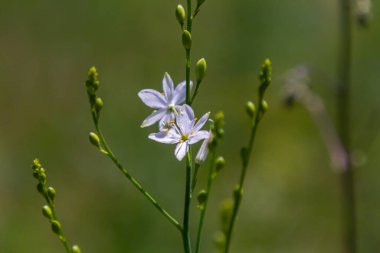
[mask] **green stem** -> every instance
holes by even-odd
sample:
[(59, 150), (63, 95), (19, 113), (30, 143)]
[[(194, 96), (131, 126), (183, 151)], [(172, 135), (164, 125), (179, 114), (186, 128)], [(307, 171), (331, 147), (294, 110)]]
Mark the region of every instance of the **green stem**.
[[(46, 193), (47, 191), (46, 186), (45, 184), (45, 188), (44, 192), (45, 192), (44, 196), (46, 201), (47, 201), (48, 205), (52, 211), (52, 220), (54, 220), (58, 221), (57, 215), (56, 214), (54, 201), (51, 199), (50, 198)], [(67, 240), (62, 229), (62, 227), (60, 230), (59, 239), (62, 243), (64, 246), (67, 253), (71, 253), (71, 250), (67, 242)]]
[(197, 96), (200, 85), (200, 82), (197, 82), (195, 90), (192, 97), (190, 101), (190, 106), (192, 104), (196, 96)]
[(106, 152), (106, 154), (114, 163), (118, 168), (127, 178), (132, 184), (134, 186), (142, 193), (155, 208), (175, 226), (178, 230), (182, 232), (182, 228), (178, 221), (174, 218), (163, 208), (161, 206), (142, 186), (128, 171), (119, 161), (110, 148), (107, 144), (107, 143), (99, 127), (96, 115), (94, 112), (92, 114), (95, 126), (100, 140), (103, 147)]
[[(191, 59), (191, 48), (186, 50), (186, 104), (191, 104), (190, 81), (190, 77)], [(191, 0), (187, 0), (187, 31), (189, 31), (191, 35), (192, 25), (192, 19), (193, 21), (192, 12), (192, 7)]]
[(210, 157), (209, 172), (206, 189), (206, 195), (205, 200), (201, 209), (200, 217), (198, 227), (197, 235), (196, 248), (195, 253), (198, 253), (200, 248), (200, 244), (202, 235), (204, 220), (208, 204), (208, 202), (212, 185), (213, 180), (213, 176), (215, 164), (215, 159), (216, 153), (215, 149), (211, 149), (213, 150), (210, 150)]
[(198, 171), (201, 165), (196, 163), (195, 164), (192, 178), (192, 182), (191, 193), (193, 193), (197, 182), (197, 177)]
[(263, 113), (262, 102), (263, 101), (262, 97), (259, 97), (259, 105), (258, 112), (256, 115), (254, 124), (252, 128), (248, 146), (247, 153), (247, 157), (243, 161), (243, 165), (240, 177), (239, 183), (236, 190), (239, 194), (235, 194), (235, 198), (233, 210), (226, 236), (226, 240), (225, 249), (224, 253), (228, 253), (230, 248), (232, 237), (233, 229), (236, 222), (237, 216), (240, 206), (242, 198), (242, 191), (246, 176), (247, 171), (249, 164), (250, 158), (252, 151), (255, 138), (258, 126)]
[(344, 240), (345, 253), (356, 253), (356, 219), (355, 208), (354, 181), (353, 168), (350, 159), (351, 142), (350, 125), (350, 79), (352, 56), (352, 23), (351, 19), (352, 15), (352, 4), (350, 0), (340, 0), (341, 33), (340, 36), (341, 49), (339, 67), (339, 81), (337, 95), (338, 121), (338, 131), (340, 138), (347, 153), (347, 166), (345, 171), (341, 175), (343, 198)]
[(183, 240), (183, 244), (185, 252), (186, 253), (191, 253), (191, 245), (189, 231), (189, 220), (190, 212), (191, 192), (191, 175), (192, 171), (191, 156), (191, 151), (190, 149), (187, 153), (186, 170), (186, 176), (185, 201), (184, 208), (183, 227), (182, 234)]

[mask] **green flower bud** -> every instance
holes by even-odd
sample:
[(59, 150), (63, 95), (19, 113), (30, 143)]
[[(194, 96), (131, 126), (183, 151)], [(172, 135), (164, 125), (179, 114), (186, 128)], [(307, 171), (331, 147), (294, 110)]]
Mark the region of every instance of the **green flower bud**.
[(216, 129), (221, 129), (223, 128), (225, 123), (224, 119), (224, 115), (223, 111), (219, 111), (221, 112), (216, 113), (214, 117), (214, 124)]
[(88, 73), (88, 80), (86, 81), (86, 85), (89, 94), (93, 94), (98, 90), (99, 86), (98, 74), (97, 70), (94, 66), (92, 67), (91, 67)]
[(200, 83), (202, 81), (206, 74), (207, 68), (207, 64), (205, 59), (203, 58), (197, 62), (195, 69), (195, 74), (197, 82)]
[(263, 112), (265, 113), (268, 109), (269, 107), (268, 103), (264, 100), (262, 100), (262, 104), (261, 102)]
[(92, 132), (90, 132), (89, 137), (90, 143), (95, 146), (99, 148), (100, 148), (100, 140), (97, 134), (96, 134)]
[(81, 251), (78, 245), (74, 245), (72, 248), (72, 253), (81, 253)]
[(217, 232), (214, 238), (214, 242), (217, 249), (220, 251), (224, 250), (226, 239), (226, 238), (225, 234), (219, 231), (220, 232)]
[(216, 158), (215, 163), (215, 171), (218, 172), (225, 166), (225, 160), (222, 156), (218, 156), (220, 157)]
[(239, 198), (240, 200), (243, 195), (243, 190), (239, 188), (241, 187), (238, 185), (236, 185), (233, 193), (235, 201), (237, 201)]
[(33, 177), (37, 179), (39, 179), (39, 169), (35, 169), (33, 172)]
[(51, 227), (53, 232), (58, 235), (60, 235), (62, 233), (61, 224), (58, 222), (60, 221), (54, 220), (51, 223)]
[(263, 96), (265, 91), (270, 84), (271, 82), (271, 75), (272, 70), (271, 63), (269, 59), (265, 59), (264, 63), (261, 68), (261, 70), (259, 75), (259, 79), (261, 84), (259, 88), (260, 97), (261, 96)]
[(179, 4), (176, 9), (175, 13), (177, 21), (181, 24), (179, 25), (183, 25), (185, 20), (186, 15), (185, 10), (183, 6)]
[(47, 191), (48, 197), (52, 200), (54, 200), (56, 193), (55, 189), (52, 187), (48, 187)]
[(39, 193), (44, 194), (44, 186), (41, 182), (37, 184), (37, 189)]
[(33, 162), (32, 169), (35, 170), (41, 168), (42, 166), (39, 160), (37, 158), (33, 160)]
[(220, 215), (221, 223), (222, 227), (222, 231), (225, 233), (228, 231), (229, 225), (233, 210), (233, 203), (231, 200), (227, 200), (223, 202)]
[(198, 207), (202, 210), (204, 207), (205, 202), (207, 198), (207, 192), (205, 190), (201, 190), (198, 194), (197, 197), (198, 203)]
[(246, 111), (249, 117), (253, 118), (255, 114), (256, 110), (254, 103), (250, 101), (249, 100), (246, 104)]
[(191, 33), (189, 31), (185, 30), (184, 29), (182, 36), (182, 41), (183, 45), (186, 50), (190, 50), (192, 42)]
[(95, 108), (97, 113), (98, 113), (102, 110), (103, 106), (103, 102), (101, 98), (99, 97), (97, 97), (95, 101)]
[(51, 208), (47, 205), (45, 205), (44, 207), (43, 205), (42, 212), (43, 214), (46, 218), (51, 219), (52, 219), (53, 215)]
[(39, 180), (44, 183), (46, 182), (46, 174), (44, 170), (43, 169), (42, 167), (41, 170), (39, 172)]

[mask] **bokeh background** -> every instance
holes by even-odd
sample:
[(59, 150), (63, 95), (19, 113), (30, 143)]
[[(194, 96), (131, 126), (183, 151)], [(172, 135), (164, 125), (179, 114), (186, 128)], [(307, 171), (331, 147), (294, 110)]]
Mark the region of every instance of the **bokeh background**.
[[(124, 252), (139, 253), (156, 252), (175, 253), (182, 252), (181, 239), (178, 233), (131, 185), (107, 159), (88, 143), (88, 132), (93, 130), (84, 84), (89, 67), (95, 65), (99, 69), (101, 84), (100, 93), (105, 103), (101, 123), (108, 140), (115, 152), (129, 169), (161, 203), (180, 220), (182, 216), (185, 164), (177, 162), (173, 154), (174, 147), (153, 142), (146, 137), (155, 127), (140, 129), (140, 123), (151, 112), (137, 97), (138, 91), (144, 88), (160, 89), (163, 72), (169, 72), (176, 83), (184, 79), (184, 58), (180, 30), (174, 16), (175, 6), (185, 1), (77, 0), (56, 1), (46, 0), (1, 0), (0, 16), (0, 253), (65, 252), (51, 231), (48, 222), (40, 213), (44, 202), (36, 190), (30, 166), (33, 159), (38, 156), (48, 171), (48, 182), (56, 188), (58, 214), (70, 243), (78, 243), (84, 252)], [(268, 93), (270, 109), (262, 123), (254, 150), (254, 159), (249, 169), (244, 199), (233, 243), (232, 252), (246, 253), (253, 252), (317, 252), (341, 252), (341, 196), (339, 176), (332, 171), (327, 151), (309, 114), (301, 105), (288, 110), (282, 103), (282, 82), (288, 70), (299, 64), (307, 64), (311, 69), (311, 86), (323, 97), (331, 117), (335, 118), (335, 86), (337, 82), (337, 61), (339, 45), (338, 1), (273, 0), (269, 1), (235, 0), (208, 0), (193, 25), (193, 62), (203, 56), (207, 59), (209, 71), (194, 107), (198, 115), (211, 111), (224, 110), (226, 118), (225, 137), (220, 153), (225, 156), (228, 165), (215, 182), (207, 218), (203, 246), (204, 252), (214, 252), (213, 238), (218, 228), (220, 203), (230, 196), (240, 171), (239, 150), (247, 141), (249, 123), (243, 107), (246, 101), (256, 99), (258, 69), (266, 56), (273, 61), (273, 84)], [(376, 252), (380, 247), (380, 179), (380, 140), (377, 135), (379, 102), (380, 35), (379, 8), (374, 5), (372, 21), (366, 30), (354, 25), (353, 44), (352, 99), (351, 124), (354, 150), (361, 155), (362, 164), (355, 170), (359, 252)], [(198, 213), (195, 202), (192, 206), (192, 223), (194, 231)], [(206, 169), (202, 167), (200, 185), (204, 184)]]

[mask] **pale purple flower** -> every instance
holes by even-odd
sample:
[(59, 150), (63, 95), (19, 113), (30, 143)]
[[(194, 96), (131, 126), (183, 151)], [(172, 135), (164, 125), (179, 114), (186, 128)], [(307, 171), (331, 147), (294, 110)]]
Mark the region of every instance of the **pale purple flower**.
[[(165, 126), (170, 122), (175, 119), (175, 115), (181, 106), (184, 102), (186, 98), (186, 81), (184, 81), (179, 84), (174, 88), (173, 82), (169, 74), (165, 73), (162, 81), (163, 87), (163, 94), (157, 91), (152, 89), (147, 89), (141, 90), (138, 94), (143, 103), (149, 107), (154, 109), (155, 111), (144, 120), (141, 127), (146, 127), (154, 124), (159, 121), (160, 129)], [(192, 86), (192, 82), (190, 82), (190, 90)]]
[(191, 107), (185, 104), (182, 107), (180, 112), (176, 116), (176, 122), (173, 124), (171, 129), (165, 132), (153, 133), (149, 135), (149, 138), (158, 142), (169, 144), (177, 144), (175, 151), (175, 155), (178, 160), (182, 160), (188, 151), (189, 150), (189, 146), (209, 137), (209, 131), (201, 130), (201, 129), (206, 122), (209, 116), (209, 113), (204, 114), (197, 122), (194, 118), (194, 113)]
[(209, 137), (205, 139), (204, 140), (196, 156), (195, 161), (196, 164), (200, 165), (206, 160), (207, 156), (208, 156), (209, 150), (208, 146), (212, 139), (212, 134), (210, 130), (209, 132)]

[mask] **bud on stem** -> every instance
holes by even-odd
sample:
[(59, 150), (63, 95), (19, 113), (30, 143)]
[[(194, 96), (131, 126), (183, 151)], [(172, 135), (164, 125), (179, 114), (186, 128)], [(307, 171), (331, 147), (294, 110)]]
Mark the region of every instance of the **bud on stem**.
[(185, 30), (184, 29), (182, 36), (182, 41), (183, 45), (186, 50), (190, 50), (191, 48), (192, 42), (191, 33), (189, 31)]
[(203, 58), (197, 62), (195, 69), (195, 74), (197, 82), (200, 83), (202, 81), (206, 74), (207, 68), (207, 64), (205, 59)]

